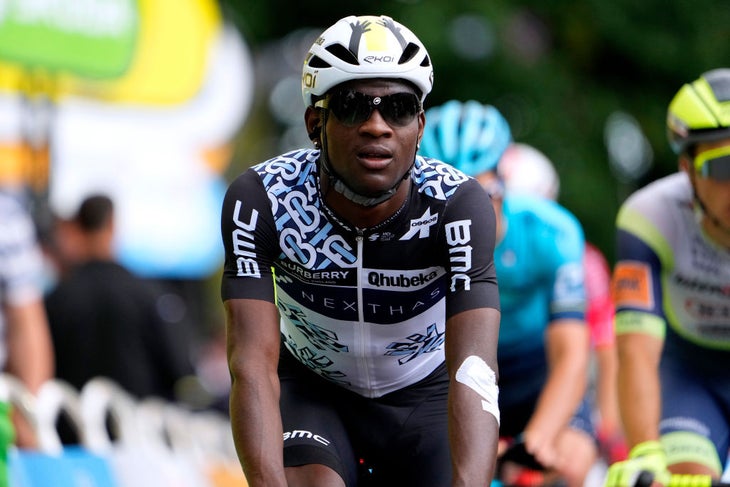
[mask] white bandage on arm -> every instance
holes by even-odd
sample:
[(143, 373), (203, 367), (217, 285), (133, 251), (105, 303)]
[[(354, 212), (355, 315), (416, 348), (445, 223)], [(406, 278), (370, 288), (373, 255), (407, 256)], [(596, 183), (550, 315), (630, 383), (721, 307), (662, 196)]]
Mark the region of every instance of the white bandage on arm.
[(494, 416), (499, 424), (500, 420), (500, 414), (498, 402), (499, 389), (496, 380), (496, 374), (486, 362), (477, 356), (473, 355), (467, 357), (457, 371), (455, 376), (456, 380), (477, 392), (482, 398), (482, 408), (486, 411)]

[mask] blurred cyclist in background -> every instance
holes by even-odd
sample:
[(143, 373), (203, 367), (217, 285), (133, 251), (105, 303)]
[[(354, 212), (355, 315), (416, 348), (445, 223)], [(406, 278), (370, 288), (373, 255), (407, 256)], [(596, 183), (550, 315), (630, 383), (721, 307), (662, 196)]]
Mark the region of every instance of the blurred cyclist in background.
[[(494, 258), (499, 286), (502, 315), (498, 351), (500, 378), (499, 402), (502, 415), (500, 434), (522, 443), (525, 449), (543, 467), (558, 473), (571, 486), (581, 486), (597, 455), (588, 403), (584, 400), (589, 359), (589, 334), (584, 320), (585, 298), (583, 264), (584, 237), (581, 227), (573, 215), (555, 202), (543, 198), (506, 194), (498, 162), (512, 139), (508, 123), (494, 107), (473, 101), (464, 103), (454, 100), (428, 110), (426, 117), (428, 122), (421, 144), (420, 154), (448, 162), (477, 180), (490, 195), (497, 218), (497, 242)], [(502, 480), (507, 485), (515, 483), (505, 463), (502, 470)]]
[[(486, 486), (491, 481), (496, 457), (499, 422), (496, 351), (499, 328), (499, 299), (493, 259), (496, 220), (487, 195), (476, 181), (447, 164), (415, 155), (426, 123), (422, 103), (432, 87), (433, 69), (424, 45), (410, 30), (387, 16), (346, 16), (321, 34), (305, 58), (302, 83), (306, 128), (314, 145), (278, 156), (248, 169), (230, 185), (222, 207), (221, 228), (226, 255), (221, 292), (227, 315), (228, 358), (232, 381), (230, 409), (233, 432), (240, 460), (250, 486), (354, 486), (367, 479), (375, 486)], [(360, 458), (372, 469), (370, 477), (361, 471)]]
[[(15, 195), (0, 190), (0, 329), (2, 333), (0, 340), (0, 362), (3, 372), (13, 375), (32, 393), (36, 393), (42, 384), (53, 377), (53, 348), (43, 301), (43, 281), (44, 277), (43, 258), (37, 238), (34, 224), (30, 214)], [(11, 405), (0, 401), (0, 485), (7, 485), (7, 448), (12, 442), (23, 448), (34, 448), (38, 446), (32, 426), (19, 415), (15, 416), (15, 428), (11, 420)]]
[[(614, 310), (610, 289), (611, 270), (607, 260), (598, 248), (590, 242), (586, 242), (584, 260), (586, 298), (587, 296), (586, 319), (589, 326), (592, 350), (595, 358), (595, 373), (589, 380), (591, 392), (593, 396), (595, 421), (601, 455), (608, 464), (625, 459), (627, 454), (627, 449), (621, 425), (618, 405), (616, 381), (618, 367), (613, 326)], [(533, 146), (514, 142), (506, 149), (499, 163), (499, 172), (503, 176), (507, 193), (539, 196), (557, 201), (560, 187), (559, 176), (554, 166), (547, 156)]]
[(681, 87), (668, 106), (667, 126), (670, 145), (677, 155), (680, 171), (657, 181), (637, 191), (622, 205), (617, 217), (617, 262), (614, 273), (617, 342), (619, 354), (619, 400), (624, 427), (631, 450), (628, 460), (612, 465), (606, 485), (628, 486), (638, 470), (650, 470), (659, 482), (666, 485), (668, 472), (720, 476), (730, 440), (730, 243), (730, 69), (717, 69), (703, 74), (696, 80)]

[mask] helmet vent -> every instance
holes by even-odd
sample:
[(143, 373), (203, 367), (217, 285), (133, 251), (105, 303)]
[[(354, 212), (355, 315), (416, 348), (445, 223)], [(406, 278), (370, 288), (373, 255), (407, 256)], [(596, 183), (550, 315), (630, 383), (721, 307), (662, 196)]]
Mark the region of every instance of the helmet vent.
[(327, 68), (331, 67), (331, 65), (318, 56), (313, 56), (310, 60), (308, 64), (310, 67), (315, 68)]
[(404, 49), (402, 54), (397, 64), (404, 64), (410, 61), (417, 54), (420, 49), (419, 46), (412, 42), (410, 42)]
[(723, 102), (730, 101), (730, 78), (728, 75), (730, 70), (719, 69), (710, 72), (705, 75), (706, 80), (712, 89), (718, 102)]
[(326, 50), (339, 59), (350, 64), (355, 65), (359, 65), (357, 57), (348, 49), (341, 44), (337, 43), (326, 47)]

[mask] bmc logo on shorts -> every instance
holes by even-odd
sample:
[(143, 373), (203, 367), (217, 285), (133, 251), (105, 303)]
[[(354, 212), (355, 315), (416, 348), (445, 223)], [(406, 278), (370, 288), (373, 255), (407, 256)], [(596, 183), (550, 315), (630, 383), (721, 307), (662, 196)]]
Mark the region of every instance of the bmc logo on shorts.
[(326, 446), (330, 444), (330, 441), (318, 435), (312, 433), (308, 431), (300, 430), (295, 430), (291, 432), (284, 432), (283, 437), (283, 441), (298, 439), (311, 439), (320, 443)]

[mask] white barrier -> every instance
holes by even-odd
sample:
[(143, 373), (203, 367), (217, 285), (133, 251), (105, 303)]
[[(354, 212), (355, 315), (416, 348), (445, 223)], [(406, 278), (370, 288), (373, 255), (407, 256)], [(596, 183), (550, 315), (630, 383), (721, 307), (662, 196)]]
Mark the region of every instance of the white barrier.
[[(94, 378), (78, 391), (65, 382), (55, 379), (44, 384), (34, 397), (15, 377), (0, 373), (0, 401), (10, 402), (30, 423), (38, 440), (38, 450), (26, 450), (13, 447), (9, 453), (10, 487), (17, 487), (174, 487), (247, 487), (247, 483), (236, 458), (228, 418), (220, 413), (208, 411), (191, 411), (178, 404), (155, 399), (137, 400), (112, 381), (104, 378)], [(58, 420), (62, 412), (78, 434), (79, 445), (63, 445), (57, 430)]]

